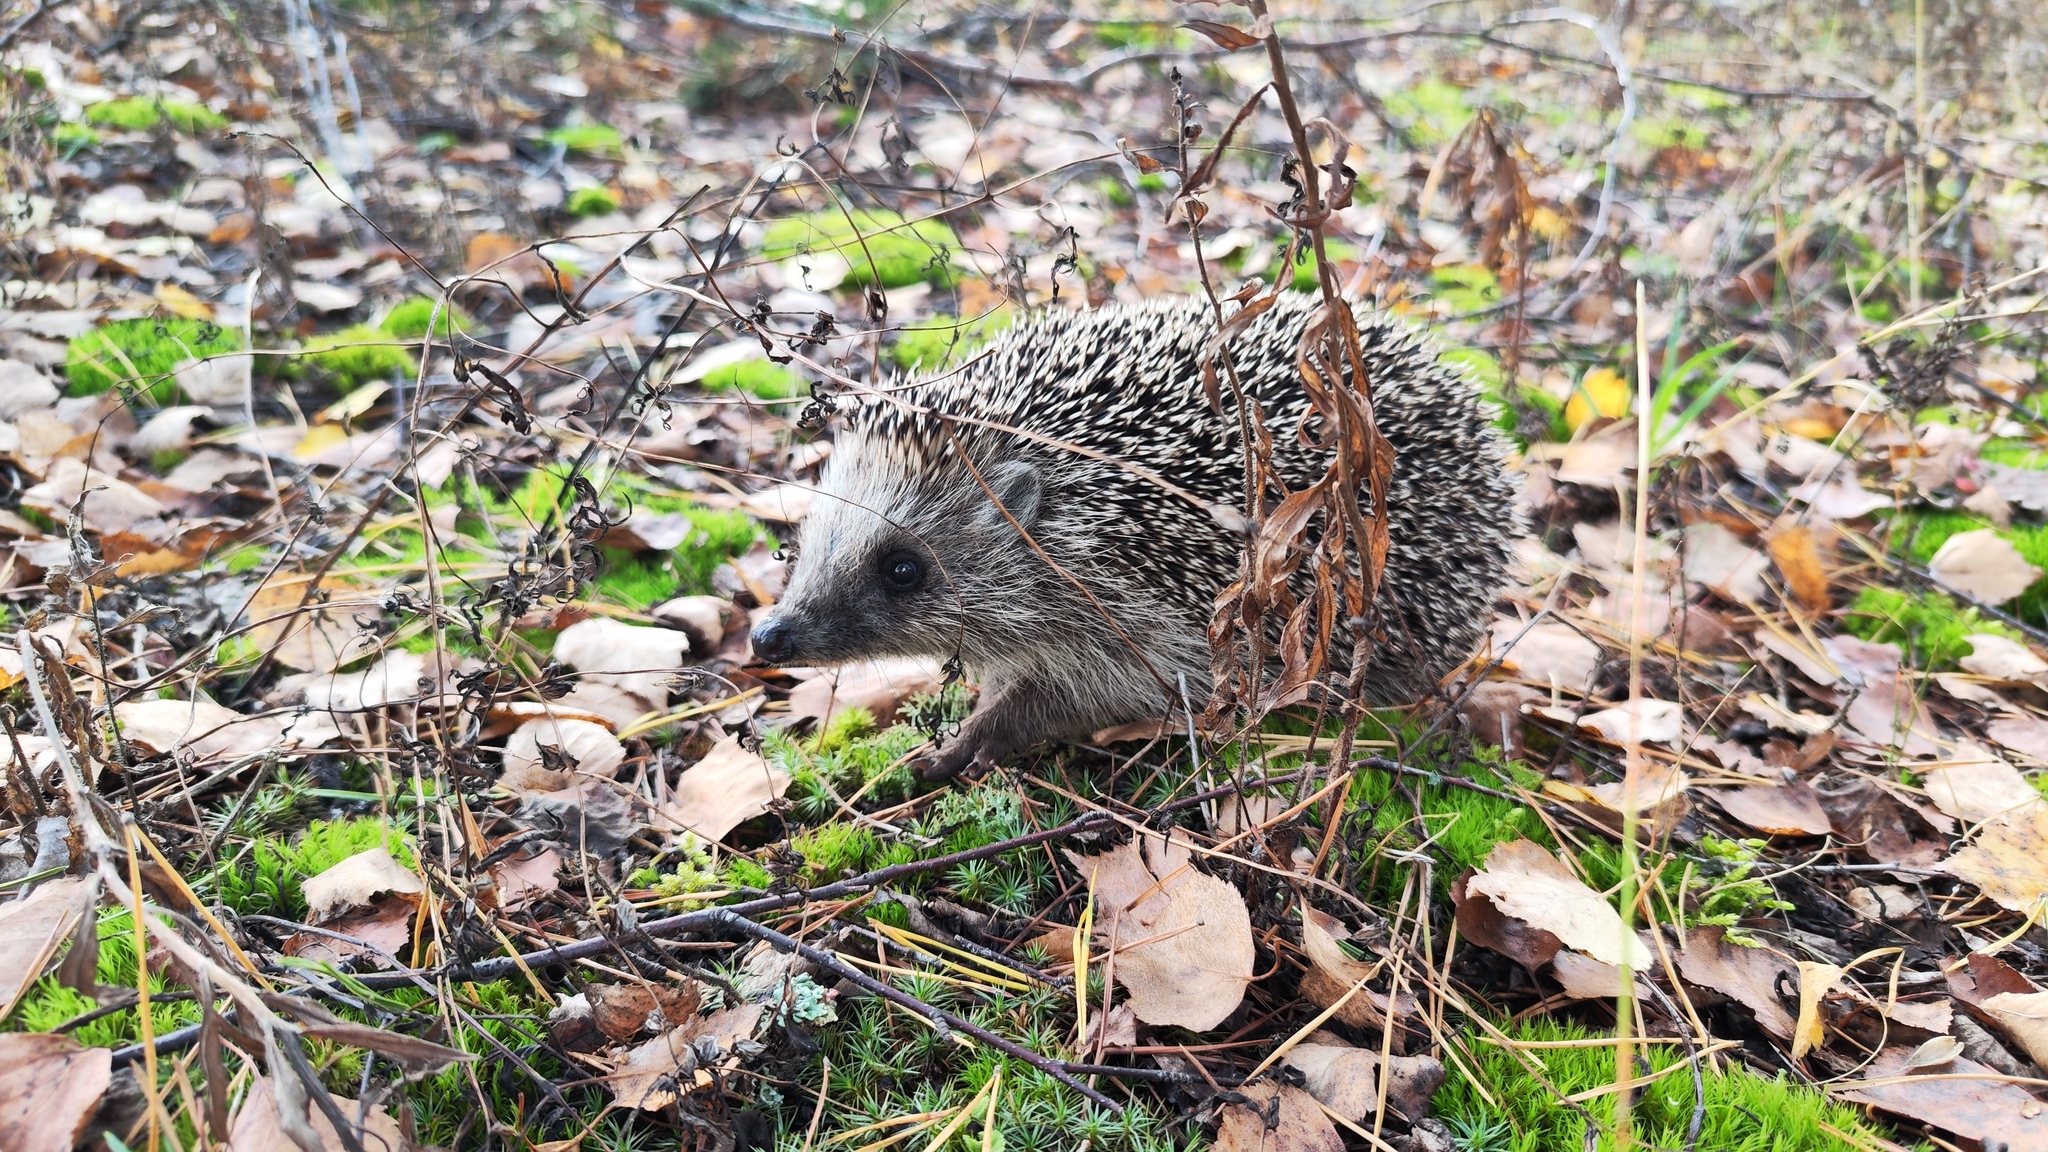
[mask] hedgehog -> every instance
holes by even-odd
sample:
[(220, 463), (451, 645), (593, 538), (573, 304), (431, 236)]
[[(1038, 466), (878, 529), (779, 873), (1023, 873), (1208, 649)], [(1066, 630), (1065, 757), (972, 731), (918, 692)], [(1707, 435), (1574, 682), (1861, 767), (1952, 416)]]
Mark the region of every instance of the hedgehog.
[[(772, 664), (833, 665), (884, 657), (926, 656), (954, 662), (981, 687), (973, 712), (919, 764), (935, 780), (1054, 738), (1078, 736), (1129, 721), (1179, 715), (1206, 699), (1211, 670), (1208, 632), (1219, 592), (1238, 577), (1246, 537), (1217, 510), (1243, 506), (1244, 469), (1235, 404), (1212, 408), (1203, 383), (1202, 359), (1217, 330), (1214, 308), (1200, 298), (1166, 298), (1023, 318), (960, 368), (838, 397), (841, 425), (800, 528), (784, 595), (750, 633), (754, 655)], [(1518, 528), (1506, 445), (1475, 382), (1442, 362), (1427, 337), (1397, 318), (1354, 304), (1380, 430), (1397, 454), (1387, 501), (1391, 542), (1377, 606), (1380, 629), (1363, 688), (1370, 704), (1402, 703), (1424, 695), (1471, 655), (1503, 581)], [(1329, 461), (1293, 433), (1309, 405), (1297, 361), (1303, 333), (1321, 297), (1289, 291), (1230, 338), (1235, 375), (1274, 431), (1276, 473), (1297, 491), (1322, 474)]]

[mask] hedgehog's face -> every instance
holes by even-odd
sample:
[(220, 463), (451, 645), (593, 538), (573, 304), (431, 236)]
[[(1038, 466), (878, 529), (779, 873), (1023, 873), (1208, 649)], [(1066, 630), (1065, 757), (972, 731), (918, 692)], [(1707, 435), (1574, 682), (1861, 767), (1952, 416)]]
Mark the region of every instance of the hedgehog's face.
[(1012, 520), (1027, 527), (1037, 519), (1041, 483), (1036, 466), (1016, 460), (985, 466), (982, 476), (1004, 506), (999, 510), (972, 475), (953, 468), (940, 475), (911, 473), (864, 458), (858, 441), (842, 442), (801, 526), (794, 568), (781, 601), (751, 635), (755, 654), (771, 663), (828, 665), (886, 656), (951, 655), (973, 645), (965, 632), (974, 603), (1001, 590), (987, 586), (1015, 567), (1012, 554), (1025, 547)]

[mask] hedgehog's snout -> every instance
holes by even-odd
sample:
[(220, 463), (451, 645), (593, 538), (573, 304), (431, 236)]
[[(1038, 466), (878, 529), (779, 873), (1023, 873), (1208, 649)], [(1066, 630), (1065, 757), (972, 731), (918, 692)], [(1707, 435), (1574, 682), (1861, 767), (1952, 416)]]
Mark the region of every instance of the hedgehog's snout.
[(781, 617), (772, 616), (762, 622), (752, 631), (750, 639), (753, 651), (760, 658), (770, 663), (785, 663), (797, 654), (798, 646), (795, 630)]

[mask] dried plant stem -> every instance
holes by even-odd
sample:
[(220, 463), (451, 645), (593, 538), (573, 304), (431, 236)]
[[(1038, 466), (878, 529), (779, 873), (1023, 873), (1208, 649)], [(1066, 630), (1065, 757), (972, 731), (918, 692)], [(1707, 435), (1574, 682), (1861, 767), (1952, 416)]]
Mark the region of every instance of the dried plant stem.
[(1651, 444), (1651, 388), (1645, 289), (1638, 280), (1635, 295), (1637, 380), (1637, 464), (1633, 490), (1634, 527), (1629, 628), (1629, 731), (1624, 772), (1622, 848), (1622, 890), (1620, 900), (1623, 951), (1616, 1007), (1617, 1019), (1615, 1129), (1616, 1146), (1624, 1151), (1633, 1145), (1630, 1106), (1634, 1071), (1634, 1046), (1632, 1042), (1634, 974), (1627, 945), (1633, 934), (1633, 916), (1638, 886), (1637, 826), (1643, 759), (1640, 731), (1642, 705), (1643, 608), (1647, 569), (1649, 489), (1652, 475)]

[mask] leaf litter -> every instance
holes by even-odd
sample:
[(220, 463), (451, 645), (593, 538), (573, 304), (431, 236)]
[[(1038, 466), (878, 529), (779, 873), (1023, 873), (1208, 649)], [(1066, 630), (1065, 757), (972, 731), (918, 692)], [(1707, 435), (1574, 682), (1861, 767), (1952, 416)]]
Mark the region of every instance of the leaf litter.
[[(22, 5), (0, 28), (9, 239), (0, 345), (5, 820), (0, 836), (0, 1147), (438, 1148), (970, 1146), (1429, 1150), (1643, 1143), (1666, 1147), (2041, 1144), (2048, 654), (2038, 153), (1970, 38), (1932, 36), (1924, 109), (1874, 95), (1915, 85), (1911, 28), (1802, 11), (1738, 46), (1692, 12), (1556, 13), (1134, 9), (1106, 21), (927, 3), (868, 27), (838, 8), (537, 5), (496, 13), (398, 2), (353, 6)], [(1021, 757), (970, 786), (919, 783), (909, 760), (956, 729), (974, 688), (940, 665), (778, 670), (751, 660), (747, 625), (779, 595), (788, 527), (805, 517), (835, 392), (960, 361), (1019, 314), (1244, 284), (1350, 292), (1436, 329), (1515, 439), (1527, 535), (1484, 652), (1417, 709), (1318, 713), (1306, 703), (1322, 656), (1296, 645), (1270, 680), (1240, 660), (1218, 703)], [(1371, 419), (1343, 412), (1331, 478), (1251, 533), (1265, 579), (1218, 607), (1224, 650), (1279, 618), (1342, 638), (1385, 547), (1379, 508), (1337, 533), (1345, 487), (1388, 491)], [(2037, 13), (2000, 30), (2015, 76), (2043, 71)], [(1290, 598), (1288, 576), (1331, 581), (1329, 598)], [(1271, 35), (1293, 84), (1269, 96)], [(1305, 355), (1341, 364), (1335, 326)]]

